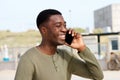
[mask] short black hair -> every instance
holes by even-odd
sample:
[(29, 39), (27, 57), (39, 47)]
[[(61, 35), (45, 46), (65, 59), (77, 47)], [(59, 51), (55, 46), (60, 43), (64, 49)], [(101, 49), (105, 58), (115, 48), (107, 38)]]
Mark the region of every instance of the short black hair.
[(44, 22), (48, 20), (51, 15), (56, 15), (57, 14), (62, 15), (62, 13), (57, 10), (53, 9), (46, 9), (42, 11), (38, 14), (36, 21), (37, 27), (39, 30), (39, 26)]

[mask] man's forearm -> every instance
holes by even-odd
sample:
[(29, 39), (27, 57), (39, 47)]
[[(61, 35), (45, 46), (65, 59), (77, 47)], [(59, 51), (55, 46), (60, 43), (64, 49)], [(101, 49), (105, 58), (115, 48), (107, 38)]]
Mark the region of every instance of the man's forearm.
[(90, 53), (92, 52), (86, 47), (86, 49), (79, 53), (78, 52), (79, 55), (85, 62), (88, 67), (88, 69), (93, 77), (93, 79), (98, 80), (102, 80), (103, 78), (103, 73), (99, 64), (97, 60), (93, 54), (94, 53)]

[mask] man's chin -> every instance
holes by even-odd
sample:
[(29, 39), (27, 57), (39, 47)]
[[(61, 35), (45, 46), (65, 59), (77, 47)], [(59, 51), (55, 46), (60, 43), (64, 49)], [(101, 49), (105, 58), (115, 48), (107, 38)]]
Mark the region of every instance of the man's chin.
[(64, 45), (65, 43), (65, 41), (61, 42), (57, 45)]

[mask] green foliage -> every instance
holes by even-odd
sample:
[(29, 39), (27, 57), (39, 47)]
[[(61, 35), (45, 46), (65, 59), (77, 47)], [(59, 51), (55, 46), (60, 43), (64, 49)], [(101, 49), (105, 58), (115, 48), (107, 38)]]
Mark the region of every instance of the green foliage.
[(94, 33), (103, 33), (103, 30), (100, 28), (96, 28), (98, 29), (94, 29), (93, 32)]
[(75, 31), (79, 33), (84, 33), (86, 31), (84, 29), (80, 28), (74, 28)]
[(31, 46), (36, 45), (39, 41), (39, 44), (41, 40), (41, 36), (39, 32), (34, 30), (28, 30), (30, 31), (22, 32), (16, 32), (4, 31), (0, 31), (0, 46), (6, 44), (9, 46), (13, 47), (20, 46)]

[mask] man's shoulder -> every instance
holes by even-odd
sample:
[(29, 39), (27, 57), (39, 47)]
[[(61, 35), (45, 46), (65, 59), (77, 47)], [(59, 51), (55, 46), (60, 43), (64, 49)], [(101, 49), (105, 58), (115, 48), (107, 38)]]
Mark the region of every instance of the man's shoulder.
[(58, 47), (57, 52), (61, 54), (62, 52), (62, 54), (65, 53), (70, 54), (70, 51), (69, 51), (65, 49), (59, 48)]
[(22, 57), (26, 57), (33, 56), (36, 51), (35, 47), (31, 47), (33, 48), (29, 48), (22, 56)]
[(57, 50), (57, 54), (58, 53), (61, 55), (69, 57), (67, 56), (73, 56), (73, 55), (72, 51), (65, 48), (58, 48)]

